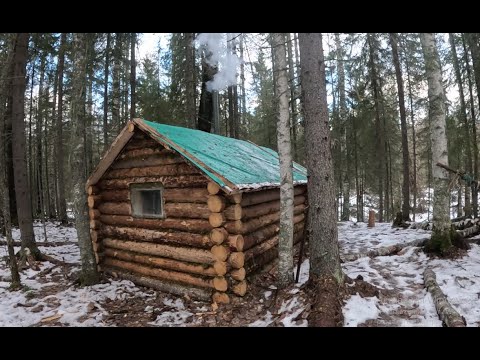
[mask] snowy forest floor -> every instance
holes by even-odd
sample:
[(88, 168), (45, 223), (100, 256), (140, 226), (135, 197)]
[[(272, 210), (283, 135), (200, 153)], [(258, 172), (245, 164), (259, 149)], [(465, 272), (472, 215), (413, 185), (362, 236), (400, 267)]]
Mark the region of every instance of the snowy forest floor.
[[(28, 268), (21, 273), (23, 289), (18, 291), (9, 291), (9, 270), (5, 262), (6, 246), (0, 246), (0, 326), (308, 326), (309, 299), (302, 288), (308, 278), (309, 263), (306, 259), (302, 264), (299, 283), (282, 292), (275, 290), (273, 271), (256, 276), (249, 284), (249, 293), (243, 298), (234, 298), (232, 302), (217, 309), (208, 304), (168, 295), (149, 289), (136, 286), (129, 281), (106, 278), (99, 284), (91, 287), (81, 288), (72, 284), (79, 269), (79, 250), (74, 227), (66, 227), (50, 221), (47, 225), (47, 241), (58, 246), (40, 246), (41, 251), (64, 261), (68, 265), (58, 266), (47, 262), (41, 263), (39, 272)], [(345, 274), (354, 279), (360, 277), (379, 288), (377, 296), (370, 294), (353, 294), (345, 300), (343, 311), (346, 326), (442, 326), (431, 297), (423, 286), (423, 272), (428, 265), (437, 273), (437, 282), (454, 308), (465, 318), (468, 326), (480, 326), (480, 246), (472, 243), (472, 248), (462, 259), (446, 260), (428, 258), (418, 247), (406, 247), (398, 255), (370, 258), (366, 257), (342, 264)], [(378, 224), (370, 229), (363, 223), (343, 222), (338, 225), (341, 254), (364, 252), (376, 248), (430, 237), (430, 231), (409, 229), (392, 229), (390, 224)], [(44, 241), (42, 224), (35, 223), (36, 238), (39, 243)], [(19, 240), (19, 232), (16, 228), (13, 235), (15, 240)]]

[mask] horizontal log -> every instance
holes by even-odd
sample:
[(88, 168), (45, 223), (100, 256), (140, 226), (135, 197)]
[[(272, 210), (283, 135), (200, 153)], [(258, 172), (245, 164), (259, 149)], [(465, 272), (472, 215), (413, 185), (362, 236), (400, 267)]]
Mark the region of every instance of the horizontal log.
[(149, 156), (158, 156), (165, 155), (167, 156), (173, 154), (171, 150), (166, 149), (157, 143), (153, 142), (153, 144), (145, 143), (143, 147), (134, 148), (128, 144), (123, 152), (119, 156), (117, 161), (124, 159), (137, 158)]
[(211, 212), (218, 213), (223, 211), (227, 202), (223, 196), (215, 195), (210, 195), (208, 198), (207, 203), (208, 207)]
[(238, 193), (238, 194), (227, 195), (225, 196), (228, 202), (232, 204), (240, 204), (242, 200), (242, 193)]
[[(243, 221), (239, 220), (235, 221), (227, 221), (224, 226), (229, 233), (234, 234), (247, 234), (257, 230), (263, 227), (274, 223), (279, 221), (280, 212), (276, 212), (271, 214), (261, 216)], [(304, 214), (303, 214), (305, 206), (301, 204), (294, 207), (294, 223), (301, 222), (304, 218)]]
[(228, 236), (228, 245), (232, 251), (243, 251), (244, 245), (244, 239), (242, 235), (232, 235)]
[(228, 263), (220, 261), (216, 261), (213, 265), (214, 268), (216, 273), (218, 276), (222, 276), (226, 274), (229, 269)]
[(98, 187), (96, 186), (88, 186), (87, 190), (87, 194), (90, 195), (95, 195), (99, 194), (99, 190), (100, 191)]
[(90, 208), (89, 211), (89, 218), (92, 220), (97, 220), (99, 219), (101, 215), (100, 211), (96, 209)]
[(221, 189), (219, 185), (217, 183), (210, 181), (207, 186), (208, 193), (211, 195), (215, 195), (219, 193)]
[(138, 263), (152, 266), (184, 273), (189, 273), (213, 277), (220, 275), (224, 275), (225, 273), (218, 274), (214, 266), (197, 265), (176, 260), (140, 254), (123, 250), (114, 249), (106, 247), (104, 251), (105, 256), (126, 261)]
[(228, 263), (231, 267), (235, 269), (239, 269), (243, 267), (245, 263), (245, 256), (243, 252), (232, 252), (229, 257), (228, 259)]
[(132, 227), (159, 230), (175, 230), (202, 234), (204, 233), (208, 233), (212, 230), (212, 226), (210, 225), (209, 221), (201, 219), (178, 219), (174, 218), (158, 219), (147, 219), (121, 215), (101, 215), (100, 220), (107, 225)]
[(196, 203), (188, 203), (166, 203), (164, 206), (166, 217), (180, 218), (199, 219), (204, 219), (208, 220), (210, 213), (206, 204)]
[(252, 258), (247, 262), (245, 262), (245, 267), (247, 275), (249, 275), (258, 271), (271, 262), (278, 258), (278, 247), (274, 247), (262, 253), (257, 256)]
[(246, 271), (243, 267), (239, 269), (234, 269), (230, 272), (230, 276), (234, 279), (238, 281), (240, 281), (244, 280), (246, 276)]
[(173, 282), (200, 287), (209, 288), (224, 291), (227, 289), (228, 285), (227, 281), (223, 277), (209, 278), (198, 277), (185, 273), (154, 268), (134, 263), (107, 257), (106, 257), (103, 262), (104, 267), (114, 267), (129, 271), (146, 276), (152, 277)]
[(131, 281), (137, 285), (152, 288), (163, 292), (180, 296), (184, 296), (193, 299), (210, 302), (213, 291), (209, 289), (192, 287), (166, 281), (162, 281), (157, 279), (136, 274), (114, 268), (105, 267), (104, 271), (114, 276), (119, 276), (124, 279)]
[(101, 228), (102, 223), (98, 220), (90, 220), (90, 229), (93, 229), (97, 230)]
[(97, 195), (89, 195), (87, 199), (88, 207), (91, 208), (96, 208), (100, 205), (102, 200), (101, 196)]
[[(240, 203), (243, 207), (245, 207), (257, 204), (268, 202), (275, 200), (280, 200), (280, 192), (279, 188), (275, 188), (277, 189), (272, 189), (253, 192), (246, 192), (242, 194), (242, 199)], [(298, 186), (294, 188), (294, 196), (299, 195), (304, 193), (306, 189), (304, 186)]]
[[(247, 219), (264, 215), (280, 211), (280, 201), (278, 200), (268, 202), (264, 203), (246, 207), (242, 208), (242, 219)], [(305, 206), (306, 196), (299, 195), (294, 197), (294, 206), (298, 209), (302, 209), (304, 212)]]
[(230, 303), (230, 299), (228, 295), (228, 294), (221, 292), (215, 292), (212, 296), (212, 301), (218, 304), (228, 304)]
[(131, 207), (130, 202), (103, 202), (98, 206), (98, 210), (103, 214), (101, 215), (131, 215)]
[(131, 183), (142, 183), (157, 182), (162, 184), (166, 188), (185, 188), (206, 186), (208, 181), (204, 175), (182, 175), (180, 176), (167, 176), (145, 177), (137, 177), (121, 179), (102, 179), (97, 185), (103, 190), (110, 190), (117, 189), (115, 190), (128, 189)]
[(182, 163), (178, 164), (173, 164), (156, 166), (146, 167), (140, 167), (124, 169), (113, 169), (108, 171), (104, 174), (103, 179), (118, 179), (138, 177), (163, 176), (169, 176), (190, 175), (201, 174), (200, 171), (187, 163)]
[(116, 249), (136, 252), (142, 254), (157, 256), (194, 263), (213, 265), (218, 261), (209, 250), (198, 249), (173, 246), (159, 244), (132, 242), (134, 241), (128, 241), (106, 238), (103, 241), (104, 246)]
[[(165, 216), (168, 218), (179, 218), (200, 219), (204, 219), (208, 220), (210, 213), (206, 204), (192, 203), (166, 203), (164, 206)], [(104, 202), (99, 205), (98, 208), (102, 214), (111, 215), (131, 215), (131, 207), (130, 202)]]
[(222, 245), (214, 245), (211, 249), (211, 251), (215, 258), (219, 261), (223, 262), (227, 260), (230, 253), (230, 250), (226, 247)]
[(224, 211), (225, 218), (230, 221), (241, 220), (243, 215), (243, 211), (242, 208), (240, 204), (234, 204), (227, 206)]
[(151, 155), (138, 157), (134, 157), (126, 158), (118, 160), (112, 164), (111, 169), (125, 169), (147, 167), (152, 167), (156, 166), (177, 164), (186, 162), (180, 155), (169, 153), (168, 154), (156, 155)]
[(211, 230), (210, 234), (210, 238), (212, 242), (218, 245), (222, 243), (227, 239), (228, 235), (228, 233), (224, 228), (220, 227), (221, 228), (215, 228)]
[(224, 225), (226, 221), (224, 216), (223, 213), (210, 213), (209, 216), (209, 225), (210, 223), (211, 227), (216, 228), (220, 227)]
[[(206, 204), (208, 197), (208, 193), (205, 187), (198, 188), (168, 188), (163, 190), (163, 196), (165, 203), (193, 203)], [(130, 200), (130, 189), (125, 189), (123, 190), (106, 190), (101, 193), (102, 200), (106, 202), (125, 202)]]
[(190, 246), (200, 248), (210, 249), (216, 243), (213, 243), (208, 235), (194, 234), (194, 233), (175, 231), (163, 231), (131, 227), (124, 227), (104, 225), (101, 228), (100, 233), (102, 237), (116, 238), (141, 242), (143, 241), (171, 245)]
[[(258, 244), (272, 237), (277, 234), (278, 234), (279, 230), (279, 222), (266, 226), (248, 234), (244, 235), (244, 250), (249, 249)], [(301, 231), (303, 231), (304, 227), (304, 217), (300, 216), (294, 217), (294, 233)]]

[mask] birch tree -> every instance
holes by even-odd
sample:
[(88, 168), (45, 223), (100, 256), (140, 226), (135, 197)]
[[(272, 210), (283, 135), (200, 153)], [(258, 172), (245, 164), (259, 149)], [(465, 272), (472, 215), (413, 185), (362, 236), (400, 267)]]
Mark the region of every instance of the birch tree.
[(442, 71), (434, 33), (421, 33), (420, 36), (425, 62), (425, 66), (428, 83), (429, 114), (431, 127), (430, 132), (432, 147), (432, 170), (434, 194), (433, 203), (433, 230), (431, 238), (427, 246), (428, 249), (443, 254), (452, 246), (452, 234), (450, 229), (449, 202), (450, 195), (448, 174), (446, 170), (436, 165), (438, 163), (448, 165), (447, 139), (445, 130), (446, 126), (445, 97), (442, 82)]
[(278, 150), (280, 166), (280, 202), (281, 206), (280, 215), (279, 248), (278, 286), (282, 288), (287, 286), (293, 282), (293, 199), (294, 195), (293, 188), (292, 162), (288, 92), (287, 64), (285, 42), (285, 34), (281, 33), (271, 33), (274, 58), (274, 75), (277, 91), (277, 134)]

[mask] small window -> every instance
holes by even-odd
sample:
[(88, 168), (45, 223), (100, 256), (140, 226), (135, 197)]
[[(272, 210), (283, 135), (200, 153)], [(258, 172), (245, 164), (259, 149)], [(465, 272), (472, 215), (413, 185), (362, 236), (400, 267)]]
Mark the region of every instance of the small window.
[(156, 183), (146, 183), (144, 184), (131, 184), (130, 188), (131, 194), (132, 213), (134, 217), (149, 218), (164, 218), (163, 195), (163, 185)]

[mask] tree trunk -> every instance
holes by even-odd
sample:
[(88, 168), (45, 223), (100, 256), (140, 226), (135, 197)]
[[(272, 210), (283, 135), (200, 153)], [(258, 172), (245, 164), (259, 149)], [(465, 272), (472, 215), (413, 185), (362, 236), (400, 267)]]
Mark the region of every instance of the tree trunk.
[(288, 63), (288, 67), (290, 95), (291, 122), (292, 124), (291, 131), (292, 137), (293, 159), (296, 160), (298, 156), (297, 151), (297, 111), (295, 89), (296, 85), (295, 74), (292, 42), (291, 33), (287, 33), (287, 45)]
[(195, 50), (194, 43), (195, 33), (185, 33), (186, 51), (185, 65), (186, 69), (186, 90), (185, 97), (186, 101), (187, 125), (189, 127), (195, 127), (196, 119), (196, 85), (195, 76), (196, 72), (195, 59)]
[(13, 87), (12, 94), (13, 101), (12, 106), (12, 136), (14, 167), (15, 190), (17, 201), (17, 210), (21, 235), (22, 249), (28, 248), (35, 258), (39, 258), (40, 252), (35, 242), (30, 194), (28, 183), (26, 156), (26, 146), (24, 116), (25, 71), (29, 33), (17, 33), (14, 54), (14, 75), (12, 83)]
[(240, 43), (239, 47), (241, 63), (240, 66), (241, 91), (241, 122), (242, 128), (247, 128), (246, 117), (247, 112), (246, 105), (245, 79), (245, 75), (244, 46), (244, 39), (245, 35), (243, 32), (240, 36)]
[(401, 124), (402, 142), (403, 167), (402, 202), (402, 217), (404, 221), (410, 221), (409, 213), (410, 211), (410, 169), (408, 143), (407, 125), (404, 94), (404, 85), (402, 75), (402, 71), (399, 58), (398, 49), (398, 34), (394, 33), (390, 33), (390, 40), (396, 77), (398, 91), (400, 115)]
[(122, 39), (123, 41), (122, 33), (116, 33), (115, 36), (114, 59), (113, 69), (112, 76), (113, 80), (112, 85), (112, 129), (117, 132), (120, 128), (120, 106), (121, 102), (120, 100), (121, 96), (120, 91), (120, 76), (122, 52), (121, 50), (122, 46)]
[(293, 283), (293, 202), (294, 198), (292, 164), (290, 129), (288, 98), (287, 94), (288, 90), (287, 65), (285, 43), (285, 34), (281, 33), (271, 33), (274, 56), (274, 63), (276, 66), (273, 70), (278, 95), (277, 104), (277, 125), (278, 149), (280, 168), (280, 177), (281, 181), (280, 190), (280, 221), (279, 244), (279, 254), (278, 277), (277, 284), (281, 289)]
[(85, 285), (90, 285), (98, 282), (99, 278), (94, 254), (90, 237), (87, 200), (86, 193), (84, 187), (86, 180), (85, 170), (86, 164), (84, 156), (85, 122), (86, 62), (86, 34), (82, 33), (74, 33), (74, 52), (72, 80), (72, 104), (71, 108), (72, 128), (71, 132), (72, 158), (72, 176), (75, 222), (77, 233), (82, 267), (81, 282)]
[(430, 134), (432, 146), (432, 171), (434, 191), (433, 216), (433, 231), (431, 239), (427, 247), (433, 251), (443, 254), (452, 246), (451, 237), (449, 209), (449, 198), (450, 194), (448, 174), (446, 170), (436, 165), (438, 162), (448, 166), (447, 140), (445, 130), (446, 128), (444, 94), (440, 61), (437, 49), (434, 33), (421, 33), (420, 36), (425, 62), (426, 73), (428, 81), (429, 115), (431, 125), (430, 130)]
[[(214, 101), (212, 92), (207, 90), (207, 82), (211, 81), (218, 70), (214, 67), (208, 63), (208, 61), (212, 54), (210, 53), (204, 53), (202, 56), (202, 80), (200, 102), (198, 114), (198, 129), (207, 132), (211, 132), (214, 121), (213, 122), (214, 112)], [(216, 129), (216, 130), (218, 134), (218, 129)]]
[(131, 33), (131, 51), (130, 60), (131, 64), (130, 79), (130, 88), (131, 92), (130, 99), (131, 97), (130, 114), (130, 118), (132, 119), (136, 117), (136, 60), (135, 56), (136, 38), (136, 33)]
[(335, 213), (334, 178), (331, 154), (327, 99), (325, 80), (325, 67), (322, 43), (322, 35), (318, 33), (300, 33), (299, 38), (302, 85), (302, 93), (304, 101), (306, 147), (309, 151), (307, 153), (307, 167), (309, 176), (308, 192), (309, 216), (310, 273), (316, 275), (329, 275), (334, 277), (338, 284), (343, 283), (343, 274), (340, 265), (337, 225), (335, 219)]
[[(381, 91), (379, 88), (377, 71), (375, 61), (376, 51), (374, 41), (374, 34), (367, 34), (369, 49), (369, 62), (372, 86), (373, 90), (375, 113), (376, 142), (377, 158), (378, 158), (377, 165), (378, 188), (379, 200), (379, 222), (383, 222), (384, 218), (384, 181), (385, 161), (384, 130), (380, 116), (381, 112), (380, 108), (381, 96)], [(388, 201), (387, 206), (388, 208)]]
[(107, 32), (107, 39), (105, 51), (105, 60), (104, 81), (104, 85), (103, 108), (103, 151), (106, 152), (108, 148), (109, 143), (108, 142), (108, 84), (109, 76), (110, 54), (110, 48), (111, 34)]
[[(453, 33), (449, 33), (449, 39), (453, 61), (454, 71), (459, 93), (460, 103), (460, 114), (462, 122), (463, 122), (465, 147), (465, 160), (464, 158), (465, 169), (469, 174), (473, 175), (472, 164), (472, 153), (470, 141), (471, 141), (468, 121), (467, 116), (465, 98), (464, 94), (463, 87), (462, 77), (457, 55), (455, 41)], [(465, 214), (470, 217), (472, 213), (470, 203), (470, 190), (467, 186), (465, 189)]]

